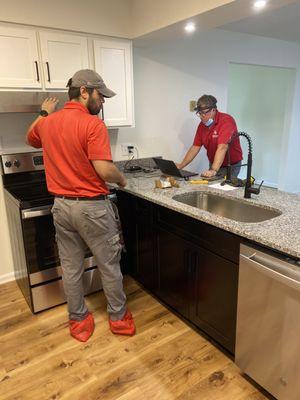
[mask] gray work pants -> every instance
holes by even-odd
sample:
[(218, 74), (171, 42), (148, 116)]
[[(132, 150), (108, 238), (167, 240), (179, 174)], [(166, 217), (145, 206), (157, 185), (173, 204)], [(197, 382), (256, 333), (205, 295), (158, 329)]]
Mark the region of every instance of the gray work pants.
[(123, 288), (123, 279), (119, 264), (121, 252), (121, 248), (118, 223), (112, 203), (108, 200), (78, 200), (59, 198), (55, 198), (52, 210), (61, 265), (63, 273), (63, 283), (68, 305), (69, 319), (80, 321), (86, 317), (88, 310), (85, 304), (82, 279), (84, 271), (84, 259), (87, 245), (95, 257), (102, 281), (103, 288), (107, 301), (107, 310), (111, 320), (122, 319), (126, 311), (126, 297)]

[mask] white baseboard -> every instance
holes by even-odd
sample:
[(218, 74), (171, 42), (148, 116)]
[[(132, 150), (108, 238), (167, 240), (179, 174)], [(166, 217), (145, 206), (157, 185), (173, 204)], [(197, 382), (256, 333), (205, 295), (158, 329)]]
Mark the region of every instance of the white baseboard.
[(0, 284), (6, 283), (11, 281), (15, 280), (14, 272), (12, 272), (2, 275), (0, 275)]

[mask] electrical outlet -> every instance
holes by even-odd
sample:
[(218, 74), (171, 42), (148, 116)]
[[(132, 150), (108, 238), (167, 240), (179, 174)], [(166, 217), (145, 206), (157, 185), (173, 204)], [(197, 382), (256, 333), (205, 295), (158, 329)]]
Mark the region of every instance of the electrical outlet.
[(190, 111), (193, 112), (194, 112), (194, 110), (197, 105), (197, 101), (193, 100), (192, 99), (189, 103)]
[(128, 156), (132, 154), (133, 154), (134, 148), (135, 147), (134, 144), (130, 143), (122, 143), (121, 146), (121, 152), (123, 156)]

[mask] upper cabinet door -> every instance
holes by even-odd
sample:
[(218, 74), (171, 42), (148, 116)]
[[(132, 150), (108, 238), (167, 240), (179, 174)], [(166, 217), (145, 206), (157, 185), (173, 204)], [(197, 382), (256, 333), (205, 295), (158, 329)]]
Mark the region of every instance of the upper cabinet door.
[(0, 52), (1, 56), (0, 61), (0, 87), (5, 88), (17, 88), (21, 89), (36, 88), (42, 88), (41, 77), (41, 73), (38, 56), (36, 32), (34, 30), (8, 27), (4, 26), (0, 26)]
[(45, 32), (39, 32), (40, 39), (45, 86), (46, 89), (66, 89), (66, 85), (69, 78), (71, 78), (76, 71), (87, 68), (89, 67), (88, 56), (87, 38), (79, 36), (60, 33)]
[(116, 93), (114, 97), (107, 99), (104, 105), (104, 118), (106, 125), (112, 127), (133, 125), (133, 90), (132, 67), (132, 53), (131, 42), (127, 40), (111, 39), (99, 39), (93, 40), (93, 44), (95, 61), (95, 69), (101, 76), (108, 87)]

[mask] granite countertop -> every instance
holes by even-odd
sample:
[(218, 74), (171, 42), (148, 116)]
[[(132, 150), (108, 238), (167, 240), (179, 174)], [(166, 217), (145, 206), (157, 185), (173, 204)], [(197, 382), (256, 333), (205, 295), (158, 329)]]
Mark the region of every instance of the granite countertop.
[[(126, 173), (128, 181), (127, 187), (122, 190), (147, 200), (220, 228), (251, 240), (260, 244), (295, 257), (300, 258), (300, 195), (288, 193), (265, 187), (262, 187), (261, 192), (258, 196), (252, 195), (252, 199), (244, 199), (244, 188), (240, 188), (230, 191), (225, 191), (213, 188), (208, 185), (193, 185), (185, 181), (179, 181), (180, 188), (173, 188), (159, 189), (155, 188), (155, 179), (158, 179), (159, 174), (155, 176), (144, 173)], [(182, 203), (172, 199), (174, 195), (190, 192), (192, 191), (202, 191), (216, 193), (224, 197), (239, 199), (244, 202), (250, 203), (262, 206), (263, 208), (280, 210), (282, 214), (272, 219), (256, 223), (240, 222), (216, 215), (211, 213)]]

